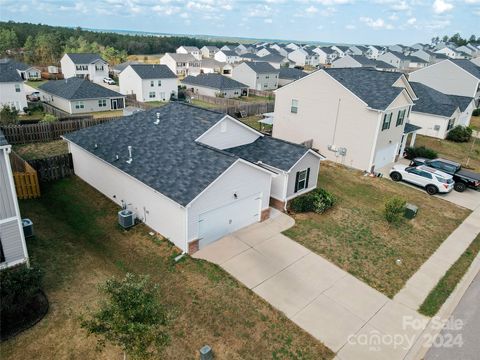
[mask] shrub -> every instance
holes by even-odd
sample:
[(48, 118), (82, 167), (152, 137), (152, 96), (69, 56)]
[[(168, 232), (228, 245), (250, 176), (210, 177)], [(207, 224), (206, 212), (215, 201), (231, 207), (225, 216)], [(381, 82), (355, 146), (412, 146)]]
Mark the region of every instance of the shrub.
[(384, 210), (385, 219), (390, 223), (398, 223), (400, 220), (406, 204), (406, 202), (404, 199), (397, 197), (391, 197), (385, 204), (385, 212)]
[(0, 302), (1, 322), (5, 324), (12, 320), (20, 320), (34, 297), (40, 291), (43, 275), (43, 271), (35, 267), (28, 268), (24, 266), (1, 270), (0, 273)]
[(317, 188), (317, 189), (293, 199), (290, 205), (291, 209), (295, 212), (301, 213), (302, 212), (311, 212), (322, 213), (330, 208), (335, 205), (336, 199), (334, 195), (323, 189)]
[(472, 113), (473, 116), (480, 116), (480, 108), (476, 108), (478, 109), (474, 109)]
[(459, 125), (457, 125), (457, 126), (450, 130), (447, 135), (447, 140), (453, 141), (456, 142), (466, 142), (470, 141), (472, 133), (472, 129), (470, 127), (466, 127)]
[(417, 157), (421, 157), (429, 159), (433, 159), (437, 157), (438, 156), (437, 152), (432, 149), (428, 148), (427, 149), (424, 145), (419, 147), (407, 147), (405, 151), (406, 155), (405, 157), (408, 159), (412, 159)]
[(11, 107), (7, 105), (4, 105), (0, 111), (0, 125), (8, 125), (17, 124), (18, 120), (18, 115), (19, 111), (14, 107)]
[(51, 114), (45, 114), (40, 122), (43, 123), (50, 123), (55, 122), (59, 119), (57, 117)]

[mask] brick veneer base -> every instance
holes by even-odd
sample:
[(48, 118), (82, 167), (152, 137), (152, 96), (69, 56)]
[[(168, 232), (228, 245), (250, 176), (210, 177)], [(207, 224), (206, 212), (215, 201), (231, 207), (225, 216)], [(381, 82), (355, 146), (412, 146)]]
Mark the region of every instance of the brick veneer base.
[(261, 222), (266, 220), (269, 219), (270, 215), (270, 208), (269, 208), (262, 210), (261, 214), (261, 218), (260, 220)]
[(189, 243), (188, 244), (188, 254), (190, 255), (198, 251), (199, 249), (199, 241), (198, 239), (193, 241)]
[(285, 211), (284, 206), (285, 208), (285, 202), (278, 200), (274, 198), (270, 197), (270, 206), (278, 210), (283, 212)]

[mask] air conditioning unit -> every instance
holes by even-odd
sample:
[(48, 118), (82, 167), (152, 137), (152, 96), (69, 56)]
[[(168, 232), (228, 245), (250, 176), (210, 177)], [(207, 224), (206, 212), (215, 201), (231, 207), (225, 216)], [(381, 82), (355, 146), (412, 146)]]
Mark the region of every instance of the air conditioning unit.
[(118, 212), (118, 221), (119, 225), (125, 229), (127, 229), (131, 227), (135, 224), (135, 213), (130, 210), (124, 209)]
[(24, 219), (22, 219), (22, 225), (25, 239), (26, 238), (33, 237), (34, 235), (33, 227), (33, 223), (30, 219), (26, 218)]

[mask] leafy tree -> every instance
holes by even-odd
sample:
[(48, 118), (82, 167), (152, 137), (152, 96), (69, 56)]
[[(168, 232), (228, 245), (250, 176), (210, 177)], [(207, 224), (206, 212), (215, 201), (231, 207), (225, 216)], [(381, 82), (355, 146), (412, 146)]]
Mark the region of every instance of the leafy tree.
[(4, 105), (0, 111), (0, 125), (10, 125), (17, 124), (18, 120), (18, 115), (19, 111), (14, 107), (11, 107), (7, 105)]
[(52, 114), (45, 114), (40, 122), (43, 123), (50, 123), (55, 122), (59, 119), (57, 117)]
[(36, 46), (35, 39), (33, 36), (29, 35), (26, 40), (23, 47), (24, 49), (24, 61), (31, 64), (35, 62), (36, 60)]
[(139, 276), (129, 273), (121, 281), (114, 278), (108, 280), (99, 288), (107, 297), (101, 302), (99, 310), (90, 314), (88, 319), (82, 320), (81, 326), (86, 329), (89, 335), (97, 336), (99, 346), (103, 347), (107, 341), (122, 348), (124, 356), (128, 355), (137, 359), (143, 359), (154, 356), (158, 356), (163, 347), (168, 343), (169, 337), (166, 331), (167, 315), (164, 309), (158, 302), (158, 287), (152, 284), (147, 276)]
[(475, 35), (471, 35), (468, 41), (468, 43), (477, 43), (478, 40), (477, 39)]
[(35, 40), (36, 52), (35, 51), (36, 58), (36, 62), (42, 64), (46, 65), (56, 63), (60, 57), (63, 50), (58, 46), (59, 40), (58, 34), (54, 33), (42, 33), (37, 35)]
[(446, 34), (444, 37), (443, 35), (442, 41), (444, 42), (448, 42), (449, 38)]
[(16, 34), (14, 30), (8, 29), (0, 29), (0, 53), (4, 53), (8, 50), (18, 48), (19, 46), (19, 42)]

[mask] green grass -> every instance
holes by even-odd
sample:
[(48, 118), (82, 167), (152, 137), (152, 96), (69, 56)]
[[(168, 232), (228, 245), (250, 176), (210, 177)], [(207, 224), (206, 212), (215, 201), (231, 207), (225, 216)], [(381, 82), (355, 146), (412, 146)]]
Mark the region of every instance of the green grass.
[(202, 101), (197, 99), (193, 99), (190, 104), (201, 107), (208, 109), (217, 109), (220, 107), (217, 105), (213, 104)]
[(97, 286), (111, 276), (123, 277), (127, 271), (139, 274), (148, 274), (159, 287), (162, 303), (169, 311), (169, 333), (171, 340), (160, 357), (166, 359), (194, 359), (198, 357), (198, 350), (205, 344), (211, 345), (218, 359), (330, 359), (334, 356), (332, 352), (248, 289), (242, 286), (219, 267), (208, 262), (187, 257), (176, 264), (173, 259), (181, 252), (159, 235), (150, 236), (150, 229), (143, 225), (138, 225), (126, 232), (116, 224), (119, 207), (75, 176), (53, 183), (43, 184), (41, 199), (20, 201), (22, 216), (34, 220), (36, 238), (28, 239), (27, 244), (33, 266), (39, 266), (45, 270), (44, 287), (51, 305), (48, 315), (37, 326), (0, 345), (1, 360), (25, 359), (48, 360), (53, 358), (118, 359), (122, 357), (122, 350), (108, 345), (102, 353), (95, 351), (96, 341), (80, 329), (80, 317), (90, 308), (95, 307), (99, 299)]
[(243, 96), (238, 99), (238, 100), (246, 102), (260, 102), (262, 103), (270, 101), (274, 101), (274, 99), (272, 96), (271, 98), (267, 97), (263, 97), (255, 95), (250, 95), (248, 96)]
[(480, 131), (480, 116), (472, 116), (471, 119), (470, 126), (474, 129), (478, 131)]
[(420, 313), (427, 316), (434, 316), (455, 289), (457, 285), (461, 280), (480, 251), (480, 235), (477, 236), (461, 256), (450, 268), (440, 280), (433, 290), (429, 294), (418, 310)]
[[(360, 171), (352, 170), (330, 162), (322, 162), (318, 185), (334, 194), (338, 200), (337, 204), (324, 214), (307, 213), (294, 215), (296, 222), (295, 226), (286, 231), (285, 234), (311, 250), (319, 254), (391, 298), (401, 289), (408, 280), (471, 211), (464, 209), (438, 198), (429, 196), (424, 192), (391, 181), (387, 179), (366, 177)], [(410, 221), (404, 220), (394, 227), (385, 220), (384, 213), (385, 202), (394, 195), (418, 206), (419, 210), (417, 217)], [(397, 259), (403, 260), (400, 266), (395, 263)]]
[(25, 144), (13, 145), (13, 150), (19, 154), (23, 159), (28, 160), (43, 158), (53, 156), (60, 155), (68, 153), (68, 147), (66, 141), (62, 140), (57, 140), (53, 141), (40, 143), (33, 143)]
[(41, 85), (47, 82), (47, 80), (40, 80), (36, 81), (26, 81), (25, 83), (30, 86), (36, 89)]
[(30, 110), (30, 115), (19, 115), (18, 119), (20, 120), (18, 121), (29, 120), (41, 120), (45, 114), (43, 110), (43, 108), (36, 108), (32, 110)]

